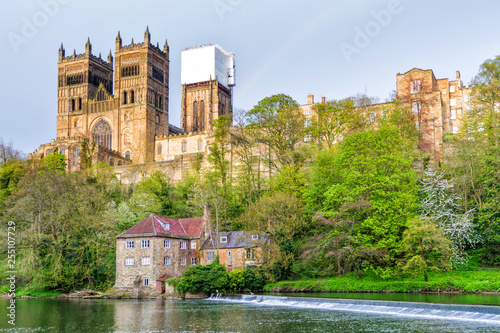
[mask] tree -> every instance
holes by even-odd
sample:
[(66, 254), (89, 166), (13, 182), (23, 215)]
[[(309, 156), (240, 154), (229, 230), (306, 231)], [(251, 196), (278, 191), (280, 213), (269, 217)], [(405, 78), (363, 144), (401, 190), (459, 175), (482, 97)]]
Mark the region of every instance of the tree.
[(229, 134), (231, 122), (229, 117), (223, 115), (216, 119), (213, 123), (215, 129), (214, 132), (214, 139), (209, 148), (209, 153), (208, 160), (213, 166), (214, 171), (214, 175), (216, 179), (220, 180), (223, 186), (227, 185), (226, 184), (229, 171), (229, 162), (226, 158), (229, 148)]
[(249, 206), (245, 212), (240, 218), (240, 222), (247, 231), (254, 231), (265, 232), (270, 235), (272, 242), (269, 246), (269, 258), (264, 260), (267, 271), (277, 279), (286, 279), (290, 274), (292, 265), (298, 254), (298, 241), (297, 237), (303, 232), (308, 223), (303, 216), (303, 202), (292, 194), (277, 192), (271, 194), (265, 195)]
[(5, 143), (2, 138), (0, 138), (0, 167), (4, 167), (11, 163), (19, 161), (23, 160), (23, 156), (22, 152), (14, 148), (14, 147), (12, 143), (13, 142)]
[(60, 172), (64, 173), (66, 169), (66, 165), (65, 159), (66, 159), (65, 155), (61, 154), (57, 152), (54, 152), (44, 158), (41, 163), (41, 166), (46, 168), (50, 171), (56, 172)]
[(299, 107), (298, 103), (288, 96), (283, 94), (280, 94), (262, 99), (248, 114), (249, 128), (255, 131), (255, 136), (258, 141), (266, 145), (267, 149), (267, 153), (265, 158), (270, 168), (279, 169), (284, 165), (299, 164), (302, 160), (302, 156), (296, 152), (296, 145), (304, 139), (304, 117)]
[[(352, 248), (359, 249), (360, 258), (383, 258), (377, 262), (366, 263), (382, 275), (390, 274), (401, 243), (402, 234), (405, 229), (406, 221), (414, 216), (418, 201), (416, 182), (416, 173), (414, 169), (415, 143), (404, 138), (398, 128), (388, 123), (382, 123), (380, 129), (354, 133), (345, 139), (336, 152), (321, 152), (316, 158), (311, 174), (311, 182), (304, 195), (308, 210), (333, 222), (327, 232), (329, 241), (339, 243), (333, 247), (342, 256), (353, 252)], [(346, 251), (340, 251), (344, 246)], [(352, 267), (357, 267), (354, 261)], [(338, 263), (343, 262), (337, 258)]]
[(450, 191), (454, 187), (448, 180), (444, 179), (444, 173), (438, 173), (428, 168), (424, 173), (424, 177), (421, 182), (422, 186), (421, 190), (423, 197), (420, 209), (422, 217), (427, 218), (439, 228), (440, 228), (445, 236), (449, 238), (453, 245), (453, 251), (454, 259), (460, 261), (464, 261), (466, 257), (465, 247), (474, 247), (479, 240), (473, 221), (473, 209), (462, 213), (459, 212), (459, 205), (457, 201), (461, 199)]
[(423, 274), (426, 282), (428, 281), (428, 271), (431, 270), (439, 271), (448, 269), (449, 258), (452, 252), (449, 239), (444, 235), (443, 231), (430, 221), (419, 218), (415, 218), (408, 223), (408, 228), (403, 235), (403, 245), (401, 250), (406, 258), (399, 260), (398, 265), (402, 271), (416, 275)]

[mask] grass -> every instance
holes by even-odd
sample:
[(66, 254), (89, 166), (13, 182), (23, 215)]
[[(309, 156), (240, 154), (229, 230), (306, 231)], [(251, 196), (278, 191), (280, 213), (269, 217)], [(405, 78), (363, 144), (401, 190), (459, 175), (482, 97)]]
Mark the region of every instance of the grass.
[(24, 296), (39, 297), (56, 297), (62, 295), (63, 293), (58, 291), (45, 289), (40, 290), (36, 289), (26, 288), (21, 288), (17, 290), (16, 291), (16, 297)]
[(384, 279), (374, 274), (367, 274), (362, 278), (358, 280), (354, 274), (348, 275), (341, 277), (334, 277), (322, 279), (309, 279), (293, 281), (284, 281), (268, 284), (264, 288), (265, 291), (281, 292), (305, 292), (303, 291), (318, 292), (334, 291), (343, 292), (500, 292), (500, 271), (461, 271), (435, 272), (429, 274), (429, 281), (425, 282), (423, 277), (396, 276), (390, 278)]

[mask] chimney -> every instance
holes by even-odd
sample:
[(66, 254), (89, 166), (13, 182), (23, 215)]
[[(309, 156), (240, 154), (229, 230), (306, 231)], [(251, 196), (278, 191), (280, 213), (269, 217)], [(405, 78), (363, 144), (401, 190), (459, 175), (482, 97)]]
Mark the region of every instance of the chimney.
[(322, 104), (326, 104), (326, 97), (324, 96), (322, 96)]
[(203, 231), (204, 235), (202, 235), (206, 238), (208, 238), (210, 234), (211, 224), (211, 210), (209, 205), (206, 205), (204, 208), (203, 223)]
[(310, 93), (309, 95), (308, 93), (308, 103), (306, 104), (314, 104), (314, 95)]
[(456, 73), (456, 79), (459, 80), (461, 79), (460, 71), (457, 70)]

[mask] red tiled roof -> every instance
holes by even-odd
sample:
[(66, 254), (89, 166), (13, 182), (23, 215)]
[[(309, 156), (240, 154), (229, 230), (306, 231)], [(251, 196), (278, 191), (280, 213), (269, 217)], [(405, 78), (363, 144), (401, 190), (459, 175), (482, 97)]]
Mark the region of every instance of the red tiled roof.
[(191, 237), (200, 237), (202, 232), (203, 226), (203, 218), (201, 217), (197, 217), (193, 218), (189, 218), (181, 219), (179, 220), (183, 227), (187, 235)]
[(151, 215), (121, 234), (117, 237), (123, 236), (142, 235), (146, 234), (151, 235), (171, 235), (189, 237), (200, 237), (203, 226), (203, 218), (200, 217), (183, 219), (177, 219), (155, 215)]

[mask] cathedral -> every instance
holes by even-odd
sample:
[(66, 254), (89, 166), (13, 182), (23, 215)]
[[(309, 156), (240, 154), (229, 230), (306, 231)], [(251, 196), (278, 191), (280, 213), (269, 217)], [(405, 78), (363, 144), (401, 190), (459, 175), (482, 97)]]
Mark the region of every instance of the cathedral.
[[(93, 54), (90, 40), (85, 44), (85, 53), (66, 55), (63, 45), (59, 48), (57, 102), (57, 137), (49, 143), (40, 146), (30, 157), (42, 158), (56, 151), (66, 156), (67, 169), (71, 171), (80, 171), (84, 152), (92, 159), (92, 163), (105, 163), (111, 166), (142, 164), (165, 159), (172, 148), (172, 137), (177, 137), (181, 152), (206, 147), (207, 134), (212, 128), (213, 121), (222, 115), (232, 116), (232, 88), (234, 84), (234, 54), (225, 51), (217, 45), (208, 45), (185, 50), (182, 54), (182, 87), (181, 128), (169, 124), (169, 48), (167, 40), (162, 47), (152, 44), (150, 32), (147, 27), (143, 42), (124, 45), (119, 32), (116, 38), (114, 59), (111, 50), (106, 60)], [(193, 131), (200, 139), (191, 144)], [(184, 140), (178, 136), (185, 136)]]

